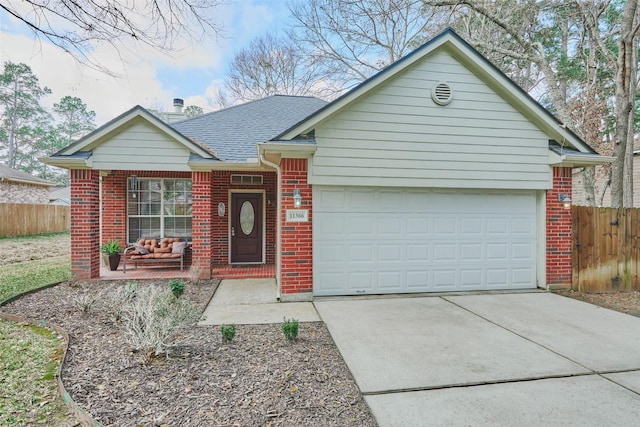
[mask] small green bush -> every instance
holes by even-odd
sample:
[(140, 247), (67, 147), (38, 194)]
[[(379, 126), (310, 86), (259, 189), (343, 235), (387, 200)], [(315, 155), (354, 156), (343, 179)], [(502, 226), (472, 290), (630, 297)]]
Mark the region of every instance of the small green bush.
[(285, 319), (281, 326), (284, 335), (287, 339), (291, 341), (297, 339), (299, 328), (299, 324), (298, 320), (294, 319)]
[(176, 279), (173, 279), (169, 281), (169, 285), (173, 294), (175, 298), (179, 298), (184, 292), (185, 285), (184, 282)]
[(236, 325), (234, 324), (229, 325), (223, 324), (220, 329), (222, 337), (225, 342), (230, 342), (234, 339), (236, 332)]

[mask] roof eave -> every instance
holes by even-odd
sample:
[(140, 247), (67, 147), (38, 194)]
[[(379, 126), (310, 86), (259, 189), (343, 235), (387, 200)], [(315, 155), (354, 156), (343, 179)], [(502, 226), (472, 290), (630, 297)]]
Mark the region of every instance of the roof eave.
[(39, 158), (38, 160), (48, 165), (58, 167), (65, 169), (92, 169), (92, 163), (91, 158), (81, 158), (71, 157), (67, 158), (63, 156), (53, 156), (49, 157)]
[(281, 154), (283, 158), (310, 158), (316, 151), (318, 147), (314, 144), (301, 144), (282, 142), (269, 142), (267, 143), (261, 143), (257, 144), (259, 153), (262, 154), (269, 154), (274, 153)]
[(186, 163), (192, 171), (199, 171), (203, 172), (212, 171), (253, 171), (266, 170), (264, 166), (260, 163), (256, 161), (246, 162), (231, 162), (215, 161), (215, 162), (203, 160), (191, 160)]
[(14, 178), (6, 177), (0, 177), (0, 181), (5, 181), (18, 183), (23, 184), (25, 184), (43, 186), (47, 186), (51, 187), (56, 185), (55, 183), (34, 181), (25, 179)]
[(571, 167), (584, 167), (602, 165), (613, 163), (616, 158), (611, 156), (593, 155), (587, 156), (583, 155), (565, 154), (561, 155), (551, 151), (550, 154), (550, 160), (549, 162), (550, 166)]

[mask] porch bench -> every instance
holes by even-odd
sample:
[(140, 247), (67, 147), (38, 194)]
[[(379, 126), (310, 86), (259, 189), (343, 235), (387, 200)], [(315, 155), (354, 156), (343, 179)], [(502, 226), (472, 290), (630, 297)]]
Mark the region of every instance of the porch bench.
[(141, 238), (133, 245), (125, 248), (124, 253), (123, 272), (126, 273), (127, 263), (134, 263), (136, 270), (139, 264), (168, 263), (179, 263), (182, 271), (184, 268), (184, 261), (187, 242), (182, 242), (180, 238), (147, 239)]

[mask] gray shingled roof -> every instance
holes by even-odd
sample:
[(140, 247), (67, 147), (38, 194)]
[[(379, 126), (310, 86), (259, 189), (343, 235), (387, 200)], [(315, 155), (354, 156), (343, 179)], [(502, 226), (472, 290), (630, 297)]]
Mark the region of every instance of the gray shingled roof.
[(0, 180), (6, 179), (7, 180), (13, 180), (31, 182), (37, 185), (49, 185), (51, 186), (56, 185), (50, 181), (35, 177), (25, 172), (11, 168), (8, 166), (0, 164)]
[(327, 102), (313, 97), (275, 95), (269, 97), (210, 113), (191, 119), (171, 124), (172, 127), (184, 135), (192, 138), (214, 150), (218, 157), (225, 162), (246, 162), (248, 158), (257, 158), (256, 144), (268, 141), (290, 128), (327, 104)]

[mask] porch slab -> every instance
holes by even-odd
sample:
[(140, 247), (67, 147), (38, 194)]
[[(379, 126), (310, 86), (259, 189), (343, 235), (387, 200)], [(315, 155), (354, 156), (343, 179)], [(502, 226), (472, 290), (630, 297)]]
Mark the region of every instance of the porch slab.
[(208, 325), (237, 324), (262, 324), (281, 323), (284, 318), (293, 318), (301, 322), (311, 322), (320, 321), (320, 317), (311, 302), (291, 302), (285, 303), (276, 301), (277, 287), (275, 279), (228, 279), (222, 280), (211, 301), (205, 310), (203, 315), (204, 319), (198, 324), (203, 326)]

